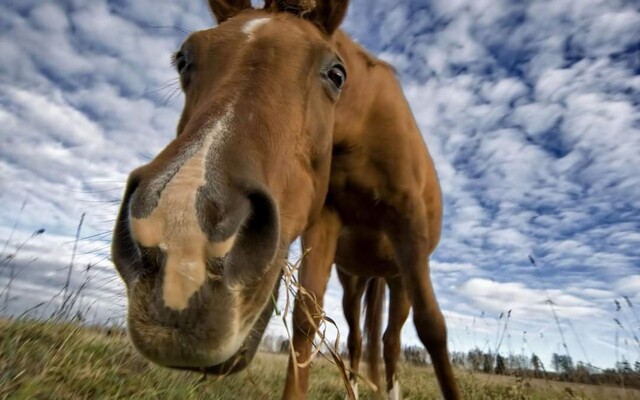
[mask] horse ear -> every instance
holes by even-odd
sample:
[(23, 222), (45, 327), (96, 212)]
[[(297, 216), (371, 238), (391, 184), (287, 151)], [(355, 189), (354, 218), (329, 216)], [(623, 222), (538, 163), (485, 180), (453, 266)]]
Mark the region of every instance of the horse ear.
[(310, 14), (309, 18), (324, 30), (329, 35), (333, 34), (338, 28), (346, 15), (349, 1), (347, 0), (318, 0), (316, 6)]
[(330, 35), (335, 32), (345, 17), (349, 1), (347, 0), (265, 0), (265, 9), (276, 9), (280, 11), (293, 13), (311, 21), (326, 33)]
[(208, 0), (209, 6), (211, 11), (219, 24), (232, 17), (237, 14), (244, 9), (251, 8), (251, 0)]

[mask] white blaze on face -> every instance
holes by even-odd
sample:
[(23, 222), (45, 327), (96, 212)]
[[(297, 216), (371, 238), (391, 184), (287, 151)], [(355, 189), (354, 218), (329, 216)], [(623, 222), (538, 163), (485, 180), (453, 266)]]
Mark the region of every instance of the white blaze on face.
[(254, 34), (256, 30), (270, 21), (270, 17), (260, 17), (262, 18), (257, 18), (249, 21), (245, 23), (245, 24), (242, 28), (242, 32), (248, 36), (250, 41), (254, 38)]
[(189, 299), (204, 284), (206, 277), (206, 264), (208, 259), (225, 256), (232, 249), (235, 239), (235, 234), (221, 242), (210, 242), (200, 227), (196, 203), (198, 189), (206, 183), (207, 161), (208, 155), (217, 149), (212, 147), (223, 143), (230, 128), (229, 123), (232, 116), (232, 107), (229, 108), (223, 117), (209, 124), (204, 129), (201, 147), (183, 164), (163, 189), (155, 209), (145, 218), (131, 218), (131, 230), (136, 241), (143, 247), (158, 247), (167, 254), (163, 284), (163, 297), (165, 306), (178, 311), (187, 309)]
[(394, 375), (392, 387), (391, 388), (388, 392), (388, 399), (391, 400), (400, 400), (401, 398), (400, 390), (400, 386), (396, 377)]

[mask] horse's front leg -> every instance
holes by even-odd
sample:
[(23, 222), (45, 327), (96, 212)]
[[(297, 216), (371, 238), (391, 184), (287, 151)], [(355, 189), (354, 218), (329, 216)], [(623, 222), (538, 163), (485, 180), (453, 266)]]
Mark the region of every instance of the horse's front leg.
[(293, 314), (293, 351), (297, 358), (290, 356), (283, 398), (288, 400), (305, 398), (308, 390), (309, 367), (300, 365), (307, 363), (311, 355), (311, 345), (321, 319), (323, 299), (335, 254), (337, 239), (342, 225), (337, 215), (332, 211), (325, 209), (317, 221), (302, 235), (302, 242), (303, 250), (309, 252), (303, 258), (298, 276), (300, 286), (295, 302)]
[[(342, 301), (343, 311), (349, 330), (347, 344), (350, 360), (350, 364), (351, 370), (349, 376), (349, 382), (354, 393), (356, 400), (359, 399), (357, 381), (357, 377), (362, 351), (362, 338), (360, 322), (362, 297), (366, 286), (367, 280), (359, 277), (353, 276), (341, 271), (337, 265), (336, 271), (343, 288), (343, 297)], [(350, 399), (348, 392), (344, 399)]]

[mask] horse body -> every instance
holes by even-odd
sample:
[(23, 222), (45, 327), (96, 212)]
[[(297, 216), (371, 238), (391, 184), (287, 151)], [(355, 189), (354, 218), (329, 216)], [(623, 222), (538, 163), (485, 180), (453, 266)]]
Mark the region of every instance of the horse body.
[(300, 268), (299, 277), (303, 290), (298, 293), (293, 315), (295, 360), (291, 358), (283, 396), (288, 399), (306, 398), (309, 370), (299, 366), (310, 358), (310, 340), (317, 329), (317, 309), (321, 306), (331, 267), (336, 257), (348, 275), (381, 276), (401, 284), (414, 311), (414, 321), (420, 338), (429, 350), (445, 398), (459, 398), (447, 352), (445, 324), (430, 283), (428, 258), (439, 240), (442, 210), (439, 184), (431, 159), (392, 69), (367, 53), (337, 29), (346, 12), (348, 0), (265, 0), (265, 10), (253, 10), (250, 0), (209, 0), (209, 5), (220, 26), (191, 34), (174, 58), (186, 100), (174, 140), (152, 161), (131, 172), (114, 231), (111, 257), (127, 288), (129, 336), (138, 351), (159, 365), (224, 374), (238, 371), (250, 364), (271, 315), (281, 273), (290, 244), (301, 235), (304, 249), (311, 249)]
[[(410, 307), (414, 306), (414, 322), (420, 338), (431, 355), (439, 382), (446, 399), (460, 398), (447, 352), (445, 323), (436, 301), (429, 275), (428, 258), (438, 244), (441, 229), (442, 203), (440, 187), (434, 165), (392, 68), (370, 55), (341, 31), (334, 39), (350, 75), (336, 109), (331, 170), (328, 193), (321, 216), (307, 230), (302, 238), (303, 247), (311, 250), (302, 261), (299, 280), (306, 292), (297, 297), (293, 319), (295, 327), (293, 343), (298, 364), (306, 361), (310, 354), (309, 338), (315, 331), (318, 321), (305, 312), (321, 306), (332, 263), (338, 265), (344, 286), (348, 275), (354, 279), (348, 284), (354, 292), (343, 304), (351, 328), (359, 321), (350, 307), (356, 307), (352, 299), (362, 294), (362, 277), (385, 277), (392, 288), (388, 329), (385, 333), (385, 360), (387, 364), (387, 388), (389, 395), (395, 398), (399, 395), (395, 372), (400, 346), (399, 334)], [(291, 357), (284, 398), (303, 398), (307, 390), (308, 370), (296, 367), (296, 361)], [(357, 356), (352, 355), (352, 368), (360, 352), (353, 344)]]

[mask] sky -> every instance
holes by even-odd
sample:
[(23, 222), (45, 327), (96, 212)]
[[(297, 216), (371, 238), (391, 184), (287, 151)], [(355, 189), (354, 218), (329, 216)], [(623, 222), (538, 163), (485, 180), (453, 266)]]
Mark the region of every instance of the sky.
[[(640, 359), (640, 296), (640, 9), (635, 1), (611, 0), (474, 0), (393, 1), (352, 0), (343, 28), (370, 51), (393, 65), (436, 165), (444, 193), (445, 207), (442, 241), (432, 257), (432, 279), (449, 328), (449, 350), (466, 351), (474, 347), (509, 354), (538, 354), (548, 366), (553, 352), (569, 352), (573, 359), (607, 368), (624, 359), (632, 363)], [(119, 321), (126, 313), (124, 289), (109, 260), (110, 233), (128, 172), (149, 160), (173, 139), (183, 100), (170, 59), (188, 33), (215, 25), (203, 0), (152, 1), (0, 0), (0, 299), (0, 312), (18, 314), (56, 296), (70, 271), (72, 288), (88, 280), (82, 300), (94, 321)], [(347, 333), (340, 306), (341, 288), (333, 276), (325, 299), (327, 314), (336, 319), (343, 339)], [(419, 344), (410, 320), (402, 331), (404, 344)], [(267, 333), (284, 334), (282, 322), (275, 316)], [(50, 312), (46, 304), (31, 311), (34, 316)], [(76, 251), (74, 237), (82, 217)]]

